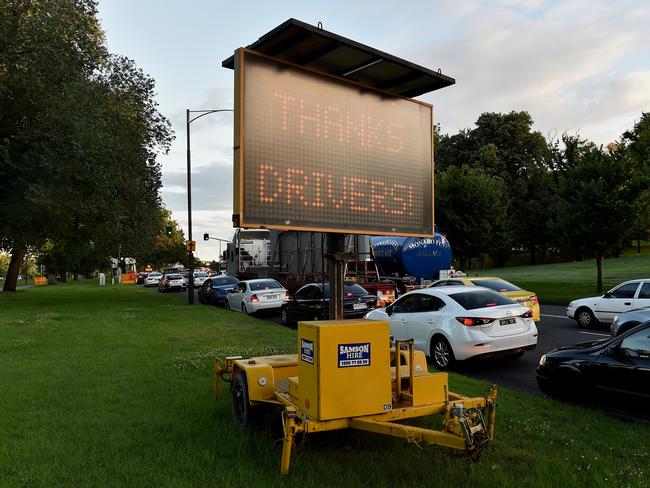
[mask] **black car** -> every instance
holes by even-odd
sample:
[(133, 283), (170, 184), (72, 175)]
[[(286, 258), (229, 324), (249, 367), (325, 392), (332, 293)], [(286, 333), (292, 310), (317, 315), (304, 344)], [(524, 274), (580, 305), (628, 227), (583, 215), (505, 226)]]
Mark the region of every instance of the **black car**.
[(204, 304), (223, 305), (228, 292), (236, 286), (239, 281), (237, 277), (231, 276), (219, 275), (207, 278), (199, 289), (198, 294), (199, 301)]
[[(294, 295), (291, 300), (287, 301), (281, 308), (281, 318), (284, 325), (295, 324), (300, 321), (319, 320), (327, 320), (329, 316), (329, 302), (330, 292), (328, 283), (312, 283), (301, 287)], [(349, 283), (344, 286), (344, 315), (346, 319), (362, 317), (368, 312), (376, 308), (377, 296), (370, 294), (358, 284)]]
[(650, 405), (650, 320), (616, 337), (558, 348), (542, 356), (537, 369), (537, 381), (541, 390), (548, 395), (573, 400), (578, 400), (608, 405), (627, 410), (648, 409)]

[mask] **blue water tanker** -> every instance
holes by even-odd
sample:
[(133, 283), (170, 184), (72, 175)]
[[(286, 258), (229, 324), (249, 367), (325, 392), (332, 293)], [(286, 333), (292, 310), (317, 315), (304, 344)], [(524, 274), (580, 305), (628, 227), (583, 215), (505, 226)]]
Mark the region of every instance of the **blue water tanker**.
[(386, 275), (411, 276), (424, 280), (438, 279), (440, 270), (449, 269), (452, 259), (452, 250), (449, 242), (443, 234), (436, 232), (434, 238), (420, 238), (385, 236), (375, 236), (370, 239), (373, 252), (376, 261)]

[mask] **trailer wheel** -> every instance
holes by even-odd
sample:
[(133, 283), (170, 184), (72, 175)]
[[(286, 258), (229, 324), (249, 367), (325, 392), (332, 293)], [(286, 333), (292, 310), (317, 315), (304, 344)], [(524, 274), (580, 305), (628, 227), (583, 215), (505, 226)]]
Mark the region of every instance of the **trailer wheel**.
[(247, 381), (244, 373), (240, 372), (236, 373), (232, 381), (231, 391), (232, 393), (232, 411), (235, 422), (244, 427), (250, 427), (253, 423), (252, 408), (250, 404), (248, 390)]

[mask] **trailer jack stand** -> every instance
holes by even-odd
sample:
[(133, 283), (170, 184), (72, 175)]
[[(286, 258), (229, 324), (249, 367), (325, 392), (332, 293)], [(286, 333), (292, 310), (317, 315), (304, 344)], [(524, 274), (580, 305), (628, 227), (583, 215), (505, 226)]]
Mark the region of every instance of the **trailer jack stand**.
[(295, 422), (296, 414), (296, 409), (293, 407), (287, 406), (282, 414), (282, 419), (284, 435), (282, 456), (281, 465), (281, 475), (288, 475), (289, 470), (291, 451), (293, 447), (294, 439), (295, 435), (300, 432), (303, 432), (304, 428), (303, 426)]

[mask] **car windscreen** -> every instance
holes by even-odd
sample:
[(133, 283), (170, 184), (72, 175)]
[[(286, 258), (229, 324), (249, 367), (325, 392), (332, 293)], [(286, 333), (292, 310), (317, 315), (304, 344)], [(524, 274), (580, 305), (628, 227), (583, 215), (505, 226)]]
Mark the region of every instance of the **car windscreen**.
[(274, 280), (265, 280), (263, 281), (249, 282), (250, 289), (253, 291), (258, 291), (268, 289), (273, 289), (282, 288), (281, 284)]
[(221, 286), (233, 284), (233, 285), (238, 283), (238, 279), (234, 277), (219, 277), (217, 278), (213, 278), (212, 281), (212, 285), (215, 286)]
[(461, 292), (448, 295), (466, 310), (472, 310), (481, 308), (485, 308), (503, 305), (515, 304), (516, 302), (500, 294), (493, 291), (485, 290), (486, 291), (465, 292)]
[(162, 274), (158, 272), (152, 272), (148, 274), (148, 277), (157, 277), (162, 276)]
[(171, 280), (176, 280), (184, 278), (179, 274), (169, 274), (165, 277)]
[(482, 286), (499, 292), (518, 291), (522, 291), (522, 289), (504, 280), (498, 279), (472, 279), (471, 282), (478, 286)]
[[(344, 297), (361, 296), (368, 295), (368, 292), (361, 286), (357, 284), (346, 284), (344, 287)], [(325, 283), (325, 298), (329, 298), (330, 296), (329, 283)]]

